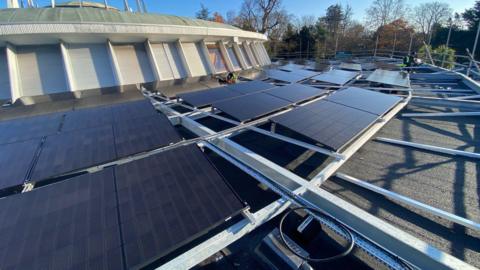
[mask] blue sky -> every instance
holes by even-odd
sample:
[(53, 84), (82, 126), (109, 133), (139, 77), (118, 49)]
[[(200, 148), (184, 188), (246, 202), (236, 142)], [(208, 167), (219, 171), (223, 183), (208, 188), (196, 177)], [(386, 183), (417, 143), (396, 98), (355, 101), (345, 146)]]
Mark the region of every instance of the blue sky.
[[(224, 15), (229, 10), (239, 11), (242, 1), (238, 0), (233, 1), (219, 0), (144, 0), (150, 12), (162, 13), (169, 14), (193, 17), (200, 7), (201, 2), (211, 11), (217, 11)], [(288, 12), (299, 17), (306, 15), (322, 16), (328, 6), (336, 3), (349, 4), (353, 7), (354, 14), (354, 18), (361, 21), (365, 18), (365, 10), (373, 0), (354, 1), (350, 0), (283, 0), (283, 6)], [(444, 1), (450, 4), (454, 11), (458, 12), (462, 12), (467, 8), (471, 8), (474, 4), (475, 0), (457, 0), (453, 1)], [(419, 3), (434, 1), (432, 0), (405, 0), (408, 5), (415, 5)], [(108, 2), (117, 6), (122, 4), (122, 0), (108, 0)], [(51, 2), (49, 0), (34, 0), (41, 5), (45, 5)], [(5, 7), (6, 0), (0, 0), (0, 7)], [(135, 4), (135, 0), (128, 0), (133, 7)], [(68, 0), (57, 0), (57, 2), (65, 2)], [(103, 0), (92, 0), (96, 2), (103, 2)]]

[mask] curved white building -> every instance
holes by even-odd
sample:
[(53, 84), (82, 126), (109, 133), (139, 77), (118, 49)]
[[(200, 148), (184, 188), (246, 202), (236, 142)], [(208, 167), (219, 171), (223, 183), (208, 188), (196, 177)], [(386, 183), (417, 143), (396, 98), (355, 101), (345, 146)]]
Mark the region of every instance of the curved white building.
[(30, 8), (14, 8), (0, 10), (0, 100), (14, 102), (20, 98), (24, 104), (32, 103), (35, 96), (52, 95), (73, 92), (80, 96), (80, 90), (125, 86), (157, 81), (172, 81), (191, 78), (198, 78), (233, 71), (239, 71), (270, 64), (270, 60), (262, 43), (267, 40), (265, 35), (246, 31), (224, 24), (176, 16), (140, 13), (123, 12), (113, 8), (106, 9), (84, 2), (82, 8), (63, 7), (34, 9)]

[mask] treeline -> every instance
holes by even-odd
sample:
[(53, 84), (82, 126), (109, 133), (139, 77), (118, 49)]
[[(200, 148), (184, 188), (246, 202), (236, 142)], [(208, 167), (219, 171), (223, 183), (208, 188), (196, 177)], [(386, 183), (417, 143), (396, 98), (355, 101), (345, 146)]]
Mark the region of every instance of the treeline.
[[(280, 0), (243, 0), (241, 8), (238, 12), (229, 11), (224, 17), (217, 12), (210, 16), (209, 10), (203, 5), (197, 14), (198, 18), (228, 23), (246, 30), (257, 31), (268, 35), (269, 39), (267, 48), (272, 56), (283, 55), (301, 55), (311, 57), (323, 57), (336, 51), (367, 51), (371, 53), (376, 46), (378, 52), (385, 54), (390, 52), (405, 53), (409, 51), (420, 51), (422, 46), (426, 45), (436, 52), (444, 50), (449, 33), (450, 37), (448, 47), (454, 49), (455, 53), (465, 55), (468, 47), (472, 52), (480, 17), (480, 0), (475, 2), (474, 6), (461, 13), (454, 13), (447, 2), (434, 1), (411, 6), (406, 5), (404, 0), (374, 0), (366, 11), (366, 18), (362, 21), (353, 20), (354, 11), (350, 6), (337, 4), (329, 6), (322, 17), (306, 16), (298, 17), (289, 13), (284, 9)], [(476, 51), (476, 56), (480, 57), (480, 49)]]

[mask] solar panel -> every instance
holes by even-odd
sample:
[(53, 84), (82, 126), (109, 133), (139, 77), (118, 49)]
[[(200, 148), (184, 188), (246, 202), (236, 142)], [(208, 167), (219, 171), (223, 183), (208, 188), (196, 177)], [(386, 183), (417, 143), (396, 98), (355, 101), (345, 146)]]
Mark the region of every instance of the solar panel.
[(362, 71), (362, 67), (361, 64), (348, 63), (344, 63), (342, 62), (339, 67), (340, 69), (354, 71)]
[(25, 118), (21, 118), (0, 122), (0, 144), (8, 143), (27, 140), (44, 136), (56, 133), (58, 131), (63, 115), (62, 113), (55, 113), (51, 114), (32, 117)]
[(33, 170), (32, 176), (32, 180), (37, 181), (50, 177), (66, 173), (71, 171), (85, 168), (110, 161), (116, 158), (113, 131), (111, 124), (104, 126), (57, 134), (47, 137), (38, 160)]
[(314, 140), (325, 146), (337, 151), (347, 144), (368, 127), (375, 122), (378, 117), (377, 115), (342, 105), (327, 101), (320, 100), (298, 108), (286, 113), (272, 118), (271, 121), (285, 127)]
[(320, 96), (327, 93), (327, 91), (312, 87), (300, 84), (292, 84), (280, 87), (279, 87), (265, 91), (264, 93), (286, 100), (293, 103), (296, 103), (313, 98), (313, 97)]
[(400, 97), (363, 89), (354, 87), (349, 87), (349, 88), (335, 92), (335, 93), (327, 97), (326, 100), (368, 112), (379, 115), (382, 115), (388, 111), (399, 102), (402, 100)]
[(330, 83), (338, 85), (344, 85), (359, 75), (359, 73), (357, 72), (348, 71), (340, 70), (330, 70), (312, 78), (313, 80)]
[(2, 198), (0, 208), (0, 269), (123, 269), (120, 232), (117, 212), (113, 169), (108, 169), (92, 174), (87, 174), (24, 193)]
[(67, 112), (62, 126), (62, 131), (68, 131), (80, 129), (88, 128), (110, 124), (113, 122), (113, 116), (112, 111), (110, 106), (101, 106), (103, 107), (88, 108)]
[(372, 82), (373, 82), (390, 85), (404, 87), (408, 88), (410, 87), (410, 83), (408, 74), (403, 72), (397, 71), (393, 71), (377, 69), (373, 73), (368, 76), (366, 80)]
[(276, 87), (275, 85), (261, 81), (248, 81), (250, 82), (239, 83), (227, 85), (225, 86), (231, 90), (244, 94), (248, 94), (257, 92), (269, 89)]
[(144, 100), (134, 101), (118, 104), (111, 107), (114, 119), (114, 121), (123, 121), (127, 119), (131, 119), (145, 116), (156, 115), (157, 113), (151, 102), (146, 99), (142, 99)]
[(280, 81), (293, 83), (301, 81), (307, 78), (304, 76), (298, 75), (291, 72), (284, 71), (280, 70), (271, 69), (264, 72), (266, 72), (266, 76), (272, 79)]
[(40, 144), (40, 138), (26, 141), (0, 145), (0, 189), (3, 189), (23, 184), (29, 169), (32, 165), (35, 154)]
[(303, 68), (303, 66), (294, 64), (289, 64), (287, 65), (286, 65), (279, 67), (280, 70), (292, 72), (293, 74), (305, 77), (312, 77), (319, 74), (319, 72), (317, 72), (309, 70)]
[(196, 146), (190, 145), (171, 150), (140, 160), (116, 167), (115, 172), (117, 181), (120, 216), (127, 268), (139, 268), (203, 234), (228, 218), (240, 212), (245, 207), (224, 181), (220, 175)]
[(181, 139), (174, 128), (166, 117), (160, 114), (133, 119), (126, 119), (125, 121), (114, 123), (115, 146), (118, 157), (123, 157), (138, 153), (143, 152), (167, 145), (171, 143), (180, 141)]
[(238, 120), (242, 122), (256, 118), (273, 112), (288, 106), (290, 105), (290, 102), (284, 100), (265, 93), (260, 92), (220, 102), (214, 103), (212, 106), (220, 110)]
[(208, 106), (215, 102), (241, 96), (242, 94), (231, 90), (226, 87), (217, 87), (219, 88), (214, 88), (206, 90), (177, 95), (177, 97), (181, 98), (184, 102), (194, 107), (200, 108), (203, 107)]

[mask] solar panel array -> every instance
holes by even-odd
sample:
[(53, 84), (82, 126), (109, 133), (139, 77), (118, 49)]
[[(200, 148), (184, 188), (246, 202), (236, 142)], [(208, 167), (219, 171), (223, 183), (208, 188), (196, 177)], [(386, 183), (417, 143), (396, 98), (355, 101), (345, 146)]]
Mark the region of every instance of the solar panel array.
[(260, 116), (268, 114), (286, 107), (292, 104), (291, 103), (283, 99), (261, 92), (248, 95), (246, 95), (236, 98), (218, 102), (212, 104), (213, 107), (220, 110), (236, 119), (237, 120), (242, 122), (246, 121), (251, 120)]
[(192, 106), (198, 108), (209, 106), (214, 103), (248, 94), (254, 93), (270, 89), (275, 87), (275, 85), (260, 81), (248, 81), (250, 82), (238, 83), (224, 86), (200, 91), (183, 94), (177, 96), (182, 99), (184, 103)]
[(323, 90), (313, 87), (301, 84), (292, 84), (284, 86), (275, 88), (265, 91), (264, 93), (283, 99), (292, 103), (296, 103), (326, 94), (328, 91)]
[(340, 69), (354, 71), (362, 71), (362, 66), (361, 64), (351, 63), (346, 63), (342, 62), (339, 66)]
[(275, 116), (269, 120), (316, 141), (324, 146), (336, 151), (344, 147), (371, 125), (382, 115), (402, 100), (398, 97), (353, 87), (344, 90), (338, 91), (322, 100), (316, 101), (281, 115)]
[(299, 82), (306, 79), (311, 76), (307, 76), (293, 72), (284, 71), (276, 69), (270, 69), (265, 71), (267, 77), (274, 80), (286, 82), (293, 83)]
[[(21, 185), (26, 181), (39, 181), (111, 161), (127, 156), (158, 148), (181, 140), (176, 131), (165, 116), (157, 113), (149, 101), (145, 99), (106, 106), (80, 109), (59, 113), (23, 118), (0, 122), (0, 168), (4, 168), (4, 172), (0, 178), (0, 190)], [(16, 158), (12, 166), (12, 158)]]
[(174, 149), (140, 160), (134, 161), (120, 166), (107, 168), (98, 172), (79, 176), (23, 193), (1, 198), (0, 209), (0, 269), (138, 269), (178, 247), (198, 237), (243, 210), (245, 206), (196, 146), (191, 145)]
[(359, 74), (360, 73), (356, 72), (341, 70), (330, 70), (312, 78), (313, 80), (318, 81), (325, 82), (337, 85), (344, 85), (359, 75)]

